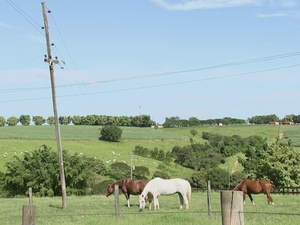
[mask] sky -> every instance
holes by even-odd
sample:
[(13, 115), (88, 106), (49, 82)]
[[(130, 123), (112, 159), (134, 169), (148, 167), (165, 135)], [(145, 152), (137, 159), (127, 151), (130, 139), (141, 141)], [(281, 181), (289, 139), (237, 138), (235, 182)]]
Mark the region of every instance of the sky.
[[(109, 0), (65, 1), (52, 0), (45, 2), (49, 27), (50, 42), (54, 44), (51, 48), (51, 55), (60, 61), (54, 67), (54, 71), (58, 116), (92, 115), (125, 116), (150, 115), (152, 120), (158, 123), (164, 123), (166, 118), (177, 116), (182, 119), (197, 118), (201, 120), (227, 117), (245, 119), (258, 115), (266, 115), (275, 114), (281, 119), (290, 114), (300, 115), (299, 97), (300, 93), (300, 0)], [(0, 115), (6, 119), (12, 116), (24, 115), (49, 117), (54, 115), (53, 108), (49, 64), (44, 61), (47, 49), (41, 0), (4, 0), (0, 8), (0, 110)]]

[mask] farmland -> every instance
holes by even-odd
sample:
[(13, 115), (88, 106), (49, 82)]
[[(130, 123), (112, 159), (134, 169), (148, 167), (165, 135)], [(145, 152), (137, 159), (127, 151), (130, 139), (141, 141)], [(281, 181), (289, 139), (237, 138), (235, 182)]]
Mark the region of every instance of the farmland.
[[(165, 151), (171, 151), (174, 146), (182, 146), (190, 144), (191, 135), (189, 130), (194, 129), (199, 133), (193, 137), (195, 142), (202, 142), (206, 141), (201, 138), (202, 132), (212, 132), (219, 133), (223, 135), (239, 135), (243, 137), (247, 137), (251, 135), (259, 135), (266, 138), (271, 142), (275, 141), (280, 132), (284, 132), (284, 136), (290, 137), (293, 143), (300, 146), (300, 126), (296, 125), (292, 126), (256, 125), (241, 125), (237, 126), (225, 126), (221, 127), (215, 126), (205, 126), (161, 129), (145, 128), (122, 127), (122, 141), (109, 143), (110, 142), (99, 141), (100, 131), (101, 127), (97, 126), (60, 126), (62, 143), (62, 149), (68, 150), (72, 153), (82, 153), (85, 155), (99, 158), (105, 161), (109, 160), (124, 161), (128, 164), (130, 163), (130, 158), (129, 154), (134, 150), (136, 145), (140, 145), (147, 148), (152, 149), (156, 147)], [(6, 126), (0, 128), (0, 156), (3, 160), (0, 161), (0, 171), (5, 173), (5, 163), (11, 160), (15, 154), (20, 156), (21, 152), (28, 151), (33, 151), (43, 145), (50, 146), (55, 152), (57, 148), (55, 132), (54, 126)], [(170, 170), (171, 177), (189, 177), (193, 171), (171, 163)], [(136, 157), (133, 163), (137, 166), (148, 166), (151, 175), (156, 170), (157, 164), (151, 159), (140, 157)], [(228, 160), (230, 168), (236, 168), (236, 156), (231, 156)], [(121, 155), (116, 156), (111, 153), (115, 152)], [(6, 151), (7, 156), (3, 157)]]
[[(129, 209), (124, 196), (120, 194), (120, 224), (153, 224), (160, 225), (201, 224), (207, 224), (218, 225), (222, 223), (221, 214), (220, 193), (212, 192), (212, 217), (210, 221), (207, 215), (207, 198), (206, 193), (193, 193), (190, 208), (179, 210), (179, 199), (177, 195), (163, 196), (159, 197), (160, 205), (160, 209), (155, 211), (148, 209), (148, 204), (144, 211), (139, 212), (137, 201), (137, 196), (131, 196), (131, 206)], [(67, 209), (61, 209), (62, 202), (60, 197), (46, 198), (34, 198), (32, 203), (36, 205), (36, 224), (44, 225), (57, 224), (67, 225), (71, 224), (74, 225), (78, 224), (82, 225), (95, 224), (116, 224), (114, 196), (106, 197), (103, 195), (96, 196), (87, 196), (81, 197), (69, 196), (67, 199)], [(252, 205), (248, 197), (246, 199), (246, 204), (244, 207), (244, 216), (245, 224), (250, 225), (259, 225), (263, 224), (268, 225), (278, 224), (283, 225), (295, 225), (300, 223), (300, 213), (299, 209), (300, 203), (300, 197), (291, 195), (272, 195), (276, 206), (268, 205), (265, 194), (253, 195), (256, 205)], [(28, 204), (28, 198), (16, 198), (12, 199), (2, 199), (0, 205), (0, 220), (2, 225), (20, 224), (22, 220), (22, 205)]]

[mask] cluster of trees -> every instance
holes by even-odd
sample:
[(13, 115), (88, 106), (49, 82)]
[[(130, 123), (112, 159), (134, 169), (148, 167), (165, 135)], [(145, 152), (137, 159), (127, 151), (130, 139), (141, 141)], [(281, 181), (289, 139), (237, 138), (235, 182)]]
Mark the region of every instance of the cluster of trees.
[(133, 154), (140, 156), (151, 158), (153, 159), (162, 161), (168, 165), (169, 165), (172, 160), (172, 153), (169, 151), (168, 150), (165, 154), (164, 150), (157, 150), (159, 149), (155, 147), (153, 150), (149, 150), (148, 148), (145, 148), (139, 145), (138, 145), (136, 146), (135, 147), (135, 151), (134, 149)]
[(202, 120), (195, 118), (197, 117), (192, 117), (187, 120), (185, 119), (181, 119), (178, 116), (174, 117), (166, 118), (164, 124), (163, 122), (163, 127), (169, 128), (176, 127), (187, 127), (205, 125), (215, 125), (221, 123), (225, 125), (234, 124), (245, 124), (246, 122), (245, 120), (241, 119), (226, 117), (225, 117), (222, 119), (214, 119)]
[[(121, 117), (116, 116), (96, 115), (89, 115), (85, 116), (72, 116), (74, 117), (66, 116), (59, 116), (59, 125), (68, 125), (72, 123), (74, 125), (97, 125), (101, 126), (110, 125), (124, 126), (143, 127), (149, 127), (156, 122), (150, 120), (150, 115), (132, 116), (119, 116)], [(2, 116), (0, 116), (0, 127), (5, 125), (12, 126), (16, 126), (19, 122), (23, 125), (26, 126), (30, 125), (31, 121), (31, 117), (28, 115), (22, 115), (18, 118), (14, 116), (7, 118), (7, 120)], [(54, 125), (55, 121), (54, 116), (50, 116), (46, 119), (41, 116), (32, 116), (32, 122), (36, 125), (42, 125), (46, 123), (46, 121), (48, 125)]]
[[(25, 151), (22, 156), (23, 157), (14, 156), (13, 161), (6, 163), (7, 170), (2, 179), (3, 183), (2, 189), (7, 192), (7, 197), (12, 197), (18, 195), (23, 195), (28, 192), (28, 188), (31, 187), (36, 196), (54, 196), (61, 195), (61, 191), (58, 158), (58, 154), (45, 145), (40, 148), (30, 153)], [(77, 154), (72, 155), (67, 151), (63, 150), (63, 154), (67, 195), (85, 195), (88, 189), (93, 183), (96, 177), (106, 175), (107, 173), (105, 166), (102, 160)]]
[(290, 114), (291, 115), (287, 115), (282, 119), (278, 119), (280, 118), (277, 115), (273, 114), (270, 115), (254, 116), (250, 118), (248, 118), (248, 122), (252, 124), (268, 124), (270, 122), (289, 122), (300, 123), (300, 115)]

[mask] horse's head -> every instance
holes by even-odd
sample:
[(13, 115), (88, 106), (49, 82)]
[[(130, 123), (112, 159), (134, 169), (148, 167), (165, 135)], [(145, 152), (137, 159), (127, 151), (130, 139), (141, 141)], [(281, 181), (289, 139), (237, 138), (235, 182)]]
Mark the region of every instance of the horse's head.
[(139, 206), (141, 212), (145, 207), (145, 196), (146, 195), (143, 194), (139, 195)]
[(112, 184), (108, 184), (108, 189), (107, 190), (106, 197), (110, 196), (114, 191), (114, 186)]

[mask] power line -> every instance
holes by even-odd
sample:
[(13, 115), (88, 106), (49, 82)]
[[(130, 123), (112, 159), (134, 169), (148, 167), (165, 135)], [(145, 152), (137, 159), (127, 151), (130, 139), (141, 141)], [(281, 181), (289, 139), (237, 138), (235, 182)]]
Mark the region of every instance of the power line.
[[(40, 29), (42, 26), (31, 17), (19, 7), (11, 0), (6, 0), (6, 2), (12, 6), (24, 19), (28, 22), (37, 30), (44, 36), (45, 36), (42, 31), (35, 26), (37, 25)], [(35, 25), (30, 21), (33, 21), (36, 25)]]
[[(108, 91), (104, 91), (89, 93), (91, 95), (99, 94), (112, 93), (125, 91), (129, 91), (145, 89), (162, 87), (176, 85), (191, 83), (205, 81), (211, 80), (222, 79), (232, 77), (242, 76), (252, 74), (265, 72), (278, 70), (283, 69), (291, 68), (300, 66), (300, 64), (296, 64), (292, 65), (280, 67), (261, 70), (256, 71), (241, 73), (228, 75), (212, 77), (213, 78), (205, 78), (193, 80), (177, 82), (169, 83), (154, 85), (140, 87), (123, 89), (112, 90)], [(40, 97), (38, 98), (23, 99), (13, 100), (6, 100), (0, 101), (1, 102), (17, 102), (21, 101), (42, 100), (51, 98), (49, 97)], [(65, 95), (61, 96), (57, 96), (57, 98), (75, 97), (73, 96), (75, 95)], [(82, 93), (84, 94), (80, 94), (81, 96), (86, 94)]]
[[(227, 67), (234, 66), (244, 65), (245, 64), (261, 62), (271, 60), (279, 59), (283, 58), (299, 56), (300, 52), (291, 52), (293, 53), (289, 53), (277, 55), (258, 58), (240, 61), (222, 64), (211, 66), (193, 69), (175, 71), (167, 72), (155, 73), (144, 75), (140, 75), (121, 78), (107, 80), (97, 81), (93, 82), (93, 84), (97, 84), (115, 82), (133, 80), (143, 79), (162, 76), (187, 73), (214, 69)], [(27, 91), (33, 91), (38, 90), (49, 89), (49, 87), (40, 87), (38, 88), (29, 88), (7, 89), (0, 89), (0, 93), (16, 92)], [(86, 85), (89, 83), (78, 83), (74, 84), (62, 85), (57, 85), (56, 88), (61, 88), (75, 86)]]

